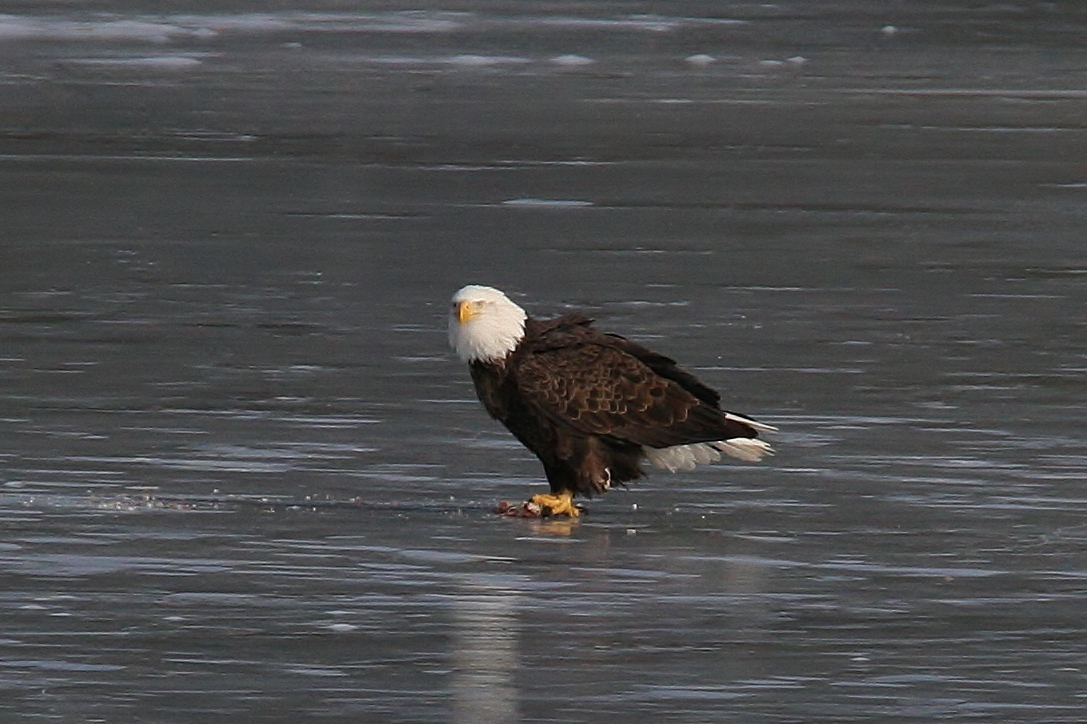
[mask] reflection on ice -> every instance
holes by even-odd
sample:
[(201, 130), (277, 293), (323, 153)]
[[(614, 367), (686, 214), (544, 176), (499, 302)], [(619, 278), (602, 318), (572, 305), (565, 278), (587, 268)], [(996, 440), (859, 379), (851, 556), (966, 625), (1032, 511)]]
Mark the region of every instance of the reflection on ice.
[(518, 663), (517, 646), (518, 640), (517, 593), (500, 584), (495, 577), (475, 576), (464, 581), (463, 589), (453, 599), (454, 628), (452, 657), (453, 663), (452, 686), (454, 697), (453, 721), (459, 724), (502, 724), (518, 721), (518, 699), (515, 678)]

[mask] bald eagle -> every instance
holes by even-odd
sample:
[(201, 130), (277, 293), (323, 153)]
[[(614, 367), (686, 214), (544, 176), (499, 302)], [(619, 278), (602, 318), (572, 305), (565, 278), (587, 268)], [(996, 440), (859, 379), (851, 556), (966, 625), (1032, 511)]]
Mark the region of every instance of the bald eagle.
[(622, 337), (597, 331), (587, 316), (571, 314), (548, 320), (535, 320), (498, 289), (470, 284), (452, 296), (449, 323), (449, 342), (460, 358), (468, 363), (477, 394), (485, 409), (541, 460), (552, 494), (535, 496), (525, 505), (542, 514), (580, 514), (572, 499), (578, 495), (591, 498), (609, 488), (643, 476), (641, 461), (672, 472), (719, 460), (722, 453), (753, 463), (774, 452), (757, 434), (777, 429), (719, 407), (720, 395), (680, 367), (673, 360)]

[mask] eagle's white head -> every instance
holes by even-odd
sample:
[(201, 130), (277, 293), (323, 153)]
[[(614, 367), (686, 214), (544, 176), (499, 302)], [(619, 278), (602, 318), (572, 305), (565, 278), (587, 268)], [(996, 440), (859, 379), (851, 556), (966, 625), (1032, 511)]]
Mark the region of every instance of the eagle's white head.
[(487, 286), (469, 285), (456, 292), (452, 298), (449, 319), (449, 340), (452, 347), (463, 361), (500, 361), (516, 348), (524, 336), (525, 324), (527, 317), (526, 311), (510, 300), (503, 292)]

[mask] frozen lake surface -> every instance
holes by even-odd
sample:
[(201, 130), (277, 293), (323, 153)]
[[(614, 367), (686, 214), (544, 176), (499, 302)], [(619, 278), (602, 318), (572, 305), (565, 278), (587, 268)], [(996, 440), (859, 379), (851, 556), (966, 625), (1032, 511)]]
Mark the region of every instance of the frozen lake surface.
[[(430, 11), (393, 1), (364, 12), (349, 4), (186, 3), (172, 16), (147, 3), (25, 3), (0, 16), (0, 605), (0, 719), (23, 722), (409, 721), (414, 722), (1081, 722), (1087, 702), (1087, 393), (1087, 12), (1073, 4), (879, 3), (489, 3), (467, 0)], [(489, 512), (499, 499), (521, 500), (545, 486), (539, 464), (483, 412), (444, 338), (447, 298), (466, 282), (499, 285), (540, 317), (574, 308), (677, 359), (723, 393), (727, 406), (779, 426), (774, 459), (652, 477), (594, 501), (579, 522), (510, 520)]]

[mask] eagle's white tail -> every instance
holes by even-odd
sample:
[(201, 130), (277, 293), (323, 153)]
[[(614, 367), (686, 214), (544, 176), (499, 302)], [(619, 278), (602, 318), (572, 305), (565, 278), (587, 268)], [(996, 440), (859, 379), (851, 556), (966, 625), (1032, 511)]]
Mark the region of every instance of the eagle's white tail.
[[(764, 441), (753, 438), (732, 438), (727, 440), (681, 445), (664, 448), (643, 447), (646, 458), (653, 466), (672, 472), (694, 469), (698, 464), (706, 464), (721, 460), (721, 453), (749, 462), (758, 462), (765, 456), (773, 454), (773, 449)], [(775, 429), (760, 424), (760, 428)]]

